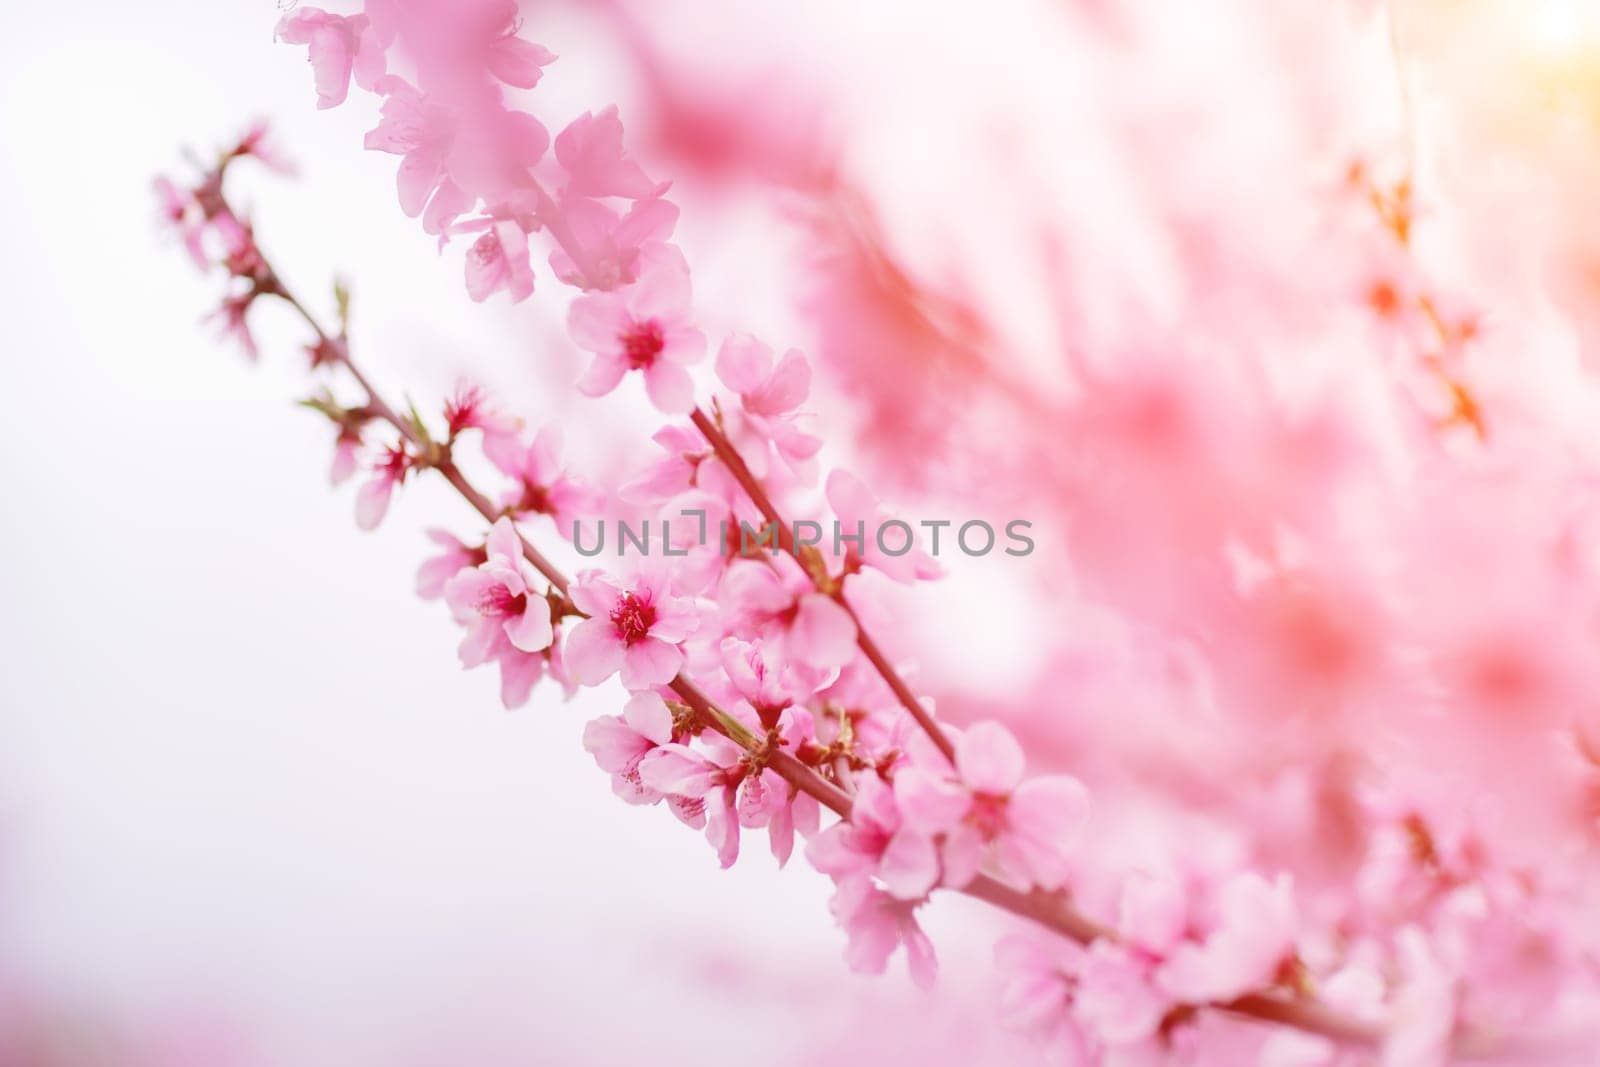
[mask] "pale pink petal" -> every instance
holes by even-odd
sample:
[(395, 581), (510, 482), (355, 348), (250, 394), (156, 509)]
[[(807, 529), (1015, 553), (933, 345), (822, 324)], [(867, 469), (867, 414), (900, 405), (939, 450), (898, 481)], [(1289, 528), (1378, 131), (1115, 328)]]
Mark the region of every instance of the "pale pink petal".
[(636, 199), (649, 196), (658, 190), (637, 164), (625, 157), (623, 147), (623, 128), (614, 105), (596, 115), (585, 113), (573, 121), (554, 141), (557, 159), (568, 174), (565, 190), (568, 196), (596, 197), (618, 196)]
[(514, 566), (520, 565), (523, 552), (522, 542), (511, 520), (505, 516), (495, 521), (487, 538), (486, 547), (489, 556), (509, 563)]
[(691, 377), (681, 364), (666, 359), (658, 359), (643, 370), (646, 392), (656, 409), (665, 414), (687, 414), (694, 409), (694, 389)]
[(607, 618), (590, 618), (578, 624), (566, 637), (563, 648), (564, 660), (570, 676), (576, 684), (587, 686), (599, 684), (618, 671), (623, 665), (625, 649)]
[(952, 829), (945, 837), (941, 846), (941, 858), (943, 865), (943, 884), (955, 888), (964, 887), (975, 877), (982, 862), (985, 843), (980, 832), (973, 826), (963, 823)]
[(468, 624), (466, 632), (458, 646), (458, 655), (463, 667), (470, 669), (481, 665), (490, 658), (499, 635), (500, 625), (497, 620), (480, 616)]
[(472, 207), (474, 198), (453, 182), (446, 180), (440, 184), (436, 193), (429, 199), (422, 217), (423, 232), (441, 237), (441, 248), (444, 236), (448, 233), (456, 219)]
[(750, 334), (738, 333), (728, 337), (721, 346), (716, 358), (715, 369), (718, 377), (727, 388), (741, 394), (755, 392), (766, 380), (772, 366), (772, 350)]
[(860, 872), (872, 867), (872, 858), (853, 846), (852, 829), (848, 823), (841, 822), (813, 837), (807, 846), (805, 852), (807, 859), (819, 872), (836, 877)]
[(1154, 1035), (1171, 1006), (1170, 1001), (1151, 987), (1144, 962), (1133, 957), (1123, 947), (1101, 940), (1091, 946), (1080, 972), (1076, 1001), (1077, 1015), (1102, 1041), (1114, 1046), (1130, 1045)]
[(1287, 877), (1271, 883), (1252, 871), (1231, 877), (1219, 890), (1220, 925), (1201, 942), (1180, 943), (1157, 974), (1159, 986), (1176, 999), (1193, 1003), (1230, 999), (1269, 983), (1292, 951), (1295, 931), (1295, 909)]
[(679, 364), (688, 365), (696, 363), (704, 357), (706, 346), (706, 335), (697, 328), (685, 326), (674, 326), (666, 329), (663, 334), (663, 346), (657, 362), (664, 361)]
[(893, 785), (893, 798), (898, 806), (897, 818), (925, 834), (943, 833), (953, 827), (967, 814), (972, 802), (970, 794), (957, 783), (950, 782), (918, 767), (908, 766), (898, 770)]
[(740, 823), (735, 813), (732, 791), (724, 789), (722, 793), (722, 803), (708, 802), (706, 834), (717, 854), (720, 865), (724, 870), (731, 867), (738, 858), (740, 843)]
[(472, 246), (464, 259), (464, 278), (469, 297), (476, 302), (482, 302), (505, 282), (508, 271), (506, 261), (498, 240), (493, 233), (483, 233)]
[(358, 448), (353, 441), (341, 441), (336, 444), (334, 456), (329, 473), (330, 483), (336, 486), (346, 481), (355, 473), (358, 463)]
[(789, 349), (754, 395), (745, 397), (746, 406), (761, 415), (774, 416), (791, 412), (804, 402), (810, 390), (811, 370), (809, 360), (797, 349)]
[(723, 771), (695, 751), (679, 744), (666, 744), (653, 749), (641, 763), (639, 768), (641, 779), (651, 788), (667, 794), (695, 797), (703, 797), (719, 784)]
[(904, 900), (921, 900), (939, 882), (940, 868), (938, 851), (932, 838), (909, 829), (903, 829), (891, 839), (881, 858), (877, 872), (889, 893)]
[(598, 570), (587, 570), (580, 573), (569, 589), (568, 595), (580, 612), (595, 618), (606, 618), (615, 610), (623, 594), (614, 582)]
[(1089, 792), (1078, 780), (1069, 776), (1049, 776), (1025, 781), (1014, 791), (1007, 806), (1007, 829), (1000, 843), (1001, 863), (1024, 883), (1047, 889), (1060, 888), (1069, 873), (1069, 851), (1090, 816)]
[(626, 648), (621, 668), (623, 685), (630, 690), (634, 690), (668, 683), (675, 677), (683, 665), (684, 657), (682, 650), (675, 645), (651, 637), (647, 637)]
[(843, 666), (853, 656), (857, 632), (855, 623), (846, 609), (827, 596), (817, 593), (803, 596), (790, 629), (788, 641), (791, 653), (802, 662), (821, 670), (828, 670)]
[(693, 601), (685, 597), (672, 597), (656, 602), (656, 620), (650, 631), (651, 636), (671, 643), (681, 642), (697, 631), (699, 624), (699, 613)]
[(366, 482), (358, 492), (356, 500), (356, 520), (359, 528), (368, 531), (375, 529), (382, 522), (390, 503), (394, 482), (387, 477), (379, 477)]
[(578, 390), (586, 396), (595, 397), (603, 396), (614, 390), (628, 369), (626, 363), (618, 356), (601, 353), (596, 355), (589, 368), (577, 383)]
[(508, 709), (519, 707), (527, 702), (533, 686), (544, 675), (547, 661), (542, 654), (526, 654), (513, 649), (506, 649), (498, 658), (501, 675), (501, 699), (504, 707)]
[(495, 42), (489, 49), (486, 57), (489, 70), (498, 79), (517, 88), (530, 89), (536, 86), (542, 75), (541, 67), (555, 61), (555, 55), (539, 45), (514, 37), (504, 37)]
[(444, 177), (441, 157), (438, 152), (428, 149), (417, 149), (406, 153), (397, 171), (397, 188), (402, 209), (407, 216), (415, 217), (422, 212), (429, 198)]
[(691, 296), (689, 269), (682, 252), (675, 245), (657, 244), (641, 250), (639, 278), (627, 292), (628, 306), (635, 320), (655, 319), (665, 323), (676, 324), (688, 313)]
[(616, 358), (620, 344), (619, 339), (630, 323), (622, 296), (612, 293), (595, 293), (583, 296), (573, 301), (568, 313), (568, 331), (573, 341), (586, 350)]
[(962, 779), (973, 791), (996, 796), (1006, 796), (1016, 787), (1024, 772), (1024, 755), (1020, 745), (1010, 731), (997, 722), (987, 721), (970, 726), (955, 744), (957, 769)]
[(554, 635), (549, 603), (544, 597), (528, 594), (526, 610), (520, 616), (506, 621), (504, 627), (506, 635), (514, 646), (524, 652), (538, 652), (550, 647)]
[(622, 774), (632, 771), (640, 760), (653, 746), (619, 716), (601, 716), (586, 724), (582, 740), (583, 747), (591, 754), (601, 769), (612, 774)]
[(672, 713), (661, 696), (653, 691), (641, 691), (633, 694), (624, 707), (623, 715), (627, 723), (634, 731), (658, 745), (668, 743), (671, 739), (673, 723)]
[(931, 940), (912, 916), (908, 915), (903, 918), (901, 931), (909, 973), (914, 984), (922, 990), (930, 990), (937, 982), (937, 956)]
[(499, 586), (498, 580), (480, 568), (463, 568), (443, 586), (444, 597), (455, 618), (462, 622), (472, 622), (481, 615), (478, 606), (491, 591)]
[(385, 75), (387, 62), (386, 51), (377, 33), (372, 30), (370, 26), (363, 26), (360, 31), (352, 71), (352, 75), (357, 85), (364, 89), (371, 91), (376, 89)]

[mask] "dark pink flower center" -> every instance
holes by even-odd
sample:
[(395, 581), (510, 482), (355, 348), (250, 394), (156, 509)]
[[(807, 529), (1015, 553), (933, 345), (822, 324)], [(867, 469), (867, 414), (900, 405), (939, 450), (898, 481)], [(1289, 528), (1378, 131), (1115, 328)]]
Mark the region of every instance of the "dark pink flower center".
[(492, 231), (482, 234), (469, 249), (469, 254), (478, 268), (486, 269), (495, 264), (502, 257), (502, 250), (497, 236)]
[(653, 319), (640, 322), (635, 322), (629, 330), (621, 335), (620, 340), (623, 346), (623, 355), (633, 369), (642, 369), (651, 365), (664, 348), (664, 337), (660, 327)]
[(478, 611), (485, 616), (502, 618), (520, 616), (526, 609), (526, 596), (522, 594), (513, 595), (508, 588), (502, 585), (495, 585), (485, 591), (477, 605)]
[(555, 509), (548, 487), (524, 479), (521, 495), (515, 504), (515, 510), (522, 512), (529, 512), (546, 515), (554, 515)]
[(633, 592), (624, 594), (609, 617), (614, 626), (617, 634), (626, 644), (631, 646), (647, 637), (656, 620), (656, 611), (652, 604), (639, 598)]
[(995, 838), (1006, 828), (1008, 797), (991, 794), (978, 793), (973, 796), (972, 805), (966, 817), (966, 821), (975, 827), (986, 840)]

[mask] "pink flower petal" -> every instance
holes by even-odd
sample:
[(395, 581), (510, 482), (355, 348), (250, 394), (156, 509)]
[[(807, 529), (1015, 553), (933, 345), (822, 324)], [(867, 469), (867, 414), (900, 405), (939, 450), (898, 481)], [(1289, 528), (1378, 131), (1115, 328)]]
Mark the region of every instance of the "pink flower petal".
[(580, 623), (567, 635), (563, 647), (564, 660), (571, 678), (578, 685), (591, 686), (604, 682), (623, 666), (625, 649), (607, 618), (591, 618)]
[(955, 744), (957, 769), (963, 780), (973, 791), (996, 796), (1005, 796), (1015, 788), (1022, 777), (1024, 769), (1024, 755), (1022, 749), (1008, 729), (996, 722), (989, 721), (975, 724), (967, 729)]
[(523, 652), (538, 652), (550, 647), (554, 636), (549, 604), (545, 597), (529, 594), (526, 609), (521, 615), (504, 623), (504, 631), (513, 645)]
[(623, 685), (631, 690), (635, 690), (668, 683), (675, 677), (683, 665), (684, 653), (676, 646), (652, 637), (648, 637), (626, 648), (621, 668)]

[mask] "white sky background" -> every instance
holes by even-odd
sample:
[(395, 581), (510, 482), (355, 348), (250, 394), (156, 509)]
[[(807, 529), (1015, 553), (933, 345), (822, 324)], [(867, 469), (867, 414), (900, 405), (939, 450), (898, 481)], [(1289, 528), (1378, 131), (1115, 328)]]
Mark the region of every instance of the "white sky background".
[[(0, 36), (0, 273), (5, 313), (0, 590), (0, 980), (65, 1021), (152, 1027), (181, 1016), (222, 1021), (263, 1061), (302, 1064), (493, 1063), (744, 1062), (757, 1042), (780, 1039), (796, 1062), (867, 1012), (916, 1019), (921, 1040), (957, 1055), (930, 1017), (957, 1028), (980, 1001), (986, 951), (946, 936), (956, 992), (923, 1002), (899, 975), (875, 984), (847, 976), (825, 907), (826, 882), (798, 866), (780, 875), (764, 853), (723, 874), (708, 847), (665, 815), (620, 805), (578, 744), (583, 722), (615, 701), (610, 691), (503, 713), (492, 671), (462, 674), (445, 611), (411, 595), (426, 524), (472, 529), (465, 508), (435, 485), (407, 491), (377, 535), (354, 529), (350, 490), (328, 491), (329, 430), (289, 405), (306, 382), (289, 322), (263, 330), (264, 365), (254, 368), (195, 322), (216, 298), (175, 246), (159, 247), (148, 177), (173, 169), (179, 144), (217, 145), (262, 113), (305, 172), (299, 181), (247, 176), (264, 243), (299, 287), (320, 295), (335, 268), (355, 281), (358, 343), (379, 380), (430, 398), (469, 366), (491, 374), (521, 408), (570, 404), (540, 395), (524, 361), (552, 334), (539, 310), (473, 309), (459, 287), (459, 252), (441, 260), (392, 199), (392, 159), (358, 150), (370, 105), (319, 114), (298, 52), (272, 46), (270, 4), (189, 0), (135, 4), (34, 5)], [(714, 1039), (670, 1021), (714, 1010)], [(974, 916), (958, 903), (933, 916), (936, 933)], [(980, 1063), (985, 1036), (958, 1054)], [(813, 1039), (797, 1040), (803, 1007)]]

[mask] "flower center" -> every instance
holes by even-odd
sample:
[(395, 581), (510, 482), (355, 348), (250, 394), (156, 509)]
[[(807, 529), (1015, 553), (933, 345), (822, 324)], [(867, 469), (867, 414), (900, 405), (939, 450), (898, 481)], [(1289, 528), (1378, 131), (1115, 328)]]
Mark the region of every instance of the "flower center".
[(660, 326), (653, 319), (634, 323), (631, 329), (620, 337), (624, 355), (632, 368), (642, 369), (651, 365), (664, 347), (664, 339)]
[(526, 608), (526, 597), (523, 593), (514, 595), (504, 585), (496, 585), (485, 591), (477, 605), (478, 611), (485, 616), (502, 618), (522, 615)]
[(517, 501), (516, 510), (524, 512), (530, 512), (547, 515), (553, 514), (555, 510), (547, 487), (535, 484), (528, 480), (524, 479), (522, 497)]
[(617, 634), (626, 644), (631, 646), (647, 637), (656, 620), (656, 609), (649, 603), (641, 600), (632, 592), (624, 594), (610, 616)]
[(1006, 814), (1008, 801), (1008, 797), (979, 793), (973, 796), (972, 805), (966, 817), (967, 821), (976, 828), (986, 840), (995, 838), (1005, 829), (1007, 822)]

